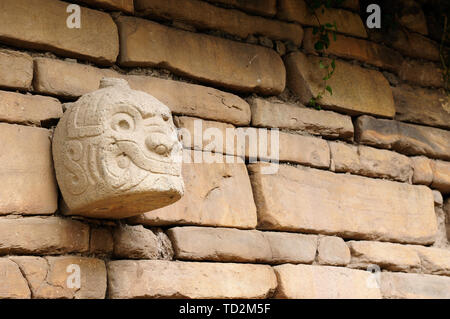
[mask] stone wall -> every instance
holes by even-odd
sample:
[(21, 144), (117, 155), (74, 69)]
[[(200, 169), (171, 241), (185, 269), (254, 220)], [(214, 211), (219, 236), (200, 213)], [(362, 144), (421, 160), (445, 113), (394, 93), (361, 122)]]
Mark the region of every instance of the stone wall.
[[(81, 29), (66, 28), (68, 3), (57, 0), (0, 1), (0, 206), (0, 298), (159, 298), (163, 297), (224, 298), (450, 298), (450, 99), (443, 92), (442, 70), (439, 61), (439, 43), (428, 36), (427, 21), (421, 9), (412, 20), (405, 15), (397, 35), (382, 35), (365, 28), (358, 1), (346, 0), (341, 8), (328, 9), (319, 15), (323, 22), (337, 22), (339, 33), (325, 54), (336, 59), (336, 71), (330, 81), (334, 95), (324, 95), (321, 111), (304, 105), (321, 90), (321, 72), (314, 49), (315, 36), (311, 28), (318, 24), (302, 0), (133, 0), (75, 0), (81, 7)], [(142, 90), (158, 98), (172, 110), (177, 127), (193, 132), (196, 119), (207, 129), (279, 128), (279, 168), (276, 174), (263, 174), (264, 162), (250, 163), (248, 151), (214, 149), (232, 159), (223, 163), (183, 163), (185, 196), (173, 205), (124, 220), (101, 220), (63, 215), (51, 155), (52, 133), (68, 102), (97, 89), (102, 76), (126, 78), (133, 89)], [(183, 143), (186, 158), (209, 153), (210, 140), (204, 136), (199, 140)], [(81, 288), (67, 288), (68, 265), (80, 266)], [(366, 270), (376, 265), (382, 272), (375, 275)]]

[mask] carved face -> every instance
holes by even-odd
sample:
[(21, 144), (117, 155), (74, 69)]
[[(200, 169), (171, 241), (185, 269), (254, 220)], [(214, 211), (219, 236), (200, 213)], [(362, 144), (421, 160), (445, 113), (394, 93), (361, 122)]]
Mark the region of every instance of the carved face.
[[(181, 173), (181, 148), (169, 108), (147, 93), (132, 90), (120, 80), (106, 79), (103, 84), (104, 88), (82, 97), (68, 109), (55, 132), (55, 145), (58, 146), (59, 139), (64, 141), (62, 148), (63, 168), (57, 169), (57, 176), (63, 196), (70, 208), (67, 197), (86, 197), (85, 193), (93, 188), (107, 197), (132, 193), (145, 193), (146, 189), (151, 192), (160, 189), (163, 194), (167, 188), (174, 187), (182, 194), (182, 184), (180, 189)], [(54, 149), (55, 163), (58, 158)], [(60, 178), (61, 173), (66, 177)], [(63, 131), (59, 130), (60, 124)]]

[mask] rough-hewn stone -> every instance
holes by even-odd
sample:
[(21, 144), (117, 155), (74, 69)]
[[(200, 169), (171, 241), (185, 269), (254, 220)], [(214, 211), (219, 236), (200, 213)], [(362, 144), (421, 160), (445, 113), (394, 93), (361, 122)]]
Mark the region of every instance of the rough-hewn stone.
[(270, 102), (266, 100), (256, 98), (251, 100), (252, 126), (261, 127), (268, 127), (293, 130), (304, 131), (311, 134), (334, 138), (348, 139), (353, 137), (353, 125), (350, 117), (329, 111), (311, 109), (292, 104), (278, 103)]
[(416, 246), (411, 246), (418, 254), (420, 258), (421, 262), (422, 272), (430, 274), (443, 275), (450, 276), (450, 250), (430, 247)]
[(317, 256), (319, 264), (329, 265), (334, 266), (344, 266), (349, 263), (351, 258), (350, 251), (348, 247), (342, 238), (333, 236), (325, 236), (319, 237), (318, 246), (318, 254)]
[(354, 299), (377, 298), (381, 298), (380, 290), (376, 288), (370, 288), (367, 284), (371, 274), (365, 271), (349, 269), (340, 267), (304, 265), (293, 265), (288, 264), (273, 267), (278, 277), (278, 286), (275, 294), (275, 298), (303, 299), (345, 299), (349, 298)]
[(401, 80), (422, 86), (429, 87), (435, 87), (439, 88), (444, 87), (443, 71), (433, 63), (429, 62), (424, 63), (419, 61), (413, 60), (409, 61), (405, 60), (402, 64), (398, 74)]
[(431, 190), (423, 186), (413, 186), (408, 184), (382, 180), (378, 180), (352, 175), (345, 175), (303, 167), (294, 167), (286, 165), (280, 165), (277, 174), (260, 174), (264, 164), (251, 164), (249, 168), (258, 215), (258, 228), (262, 229), (294, 231), (337, 235), (344, 238), (367, 239), (372, 240), (376, 239), (388, 241), (425, 244), (434, 242), (437, 229), (433, 195)]
[(97, 255), (108, 255), (112, 254), (114, 246), (113, 237), (112, 233), (109, 228), (103, 227), (98, 228), (91, 228), (90, 236), (89, 249), (89, 253)]
[(387, 178), (402, 181), (409, 181), (413, 173), (410, 159), (406, 156), (390, 151), (378, 149), (361, 145), (354, 145), (337, 142), (329, 142), (332, 162), (331, 167), (335, 172), (349, 172), (355, 174), (371, 177)]
[(449, 194), (450, 192), (450, 162), (435, 160), (436, 161), (432, 161), (433, 179), (431, 186), (431, 187), (436, 189), (440, 191), (441, 193), (445, 194)]
[(46, 129), (1, 123), (0, 126), (0, 149), (2, 150), (0, 154), (0, 174), (2, 177), (2, 187), (0, 187), (0, 215), (5, 214), (53, 214), (57, 208), (57, 189), (52, 160), (51, 151), (50, 131)]
[[(117, 20), (121, 42), (120, 64), (124, 66), (160, 66), (182, 75), (188, 76), (200, 81), (244, 92), (250, 92), (254, 91), (263, 94), (280, 94), (285, 88), (285, 69), (281, 59), (277, 53), (269, 49), (254, 45), (246, 44), (207, 35), (188, 32), (171, 28), (146, 20), (129, 17), (119, 17)], [(217, 63), (218, 59), (221, 61), (219, 67)]]
[(392, 88), (395, 103), (396, 111), (395, 119), (401, 121), (429, 125), (435, 127), (450, 128), (450, 98), (446, 95), (436, 90), (432, 90), (414, 87), (402, 86)]
[(413, 168), (413, 176), (412, 181), (415, 185), (416, 184), (430, 185), (433, 181), (433, 177), (432, 160), (424, 156), (415, 156), (410, 158)]
[(7, 258), (0, 258), (0, 299), (28, 299), (32, 296), (26, 280), (23, 276), (17, 264), (11, 260)]
[(89, 226), (78, 221), (57, 217), (27, 217), (23, 218), (0, 218), (0, 254), (29, 254), (33, 255), (42, 254), (57, 254), (87, 252), (89, 248)]
[(186, 192), (182, 199), (176, 203), (165, 208), (153, 211), (131, 219), (132, 223), (140, 223), (151, 226), (172, 225), (192, 225), (215, 226), (242, 228), (254, 228), (256, 224), (256, 209), (253, 199), (251, 186), (245, 164), (238, 157), (223, 157), (224, 163), (194, 163), (195, 157), (205, 156), (206, 152), (196, 152), (184, 151), (184, 157), (182, 171)]
[(40, 125), (42, 121), (61, 118), (62, 114), (62, 109), (61, 104), (57, 99), (38, 95), (26, 95), (13, 92), (0, 91), (0, 121), (14, 123), (18, 123)]
[(31, 57), (27, 54), (15, 51), (3, 49), (0, 49), (0, 87), (7, 88), (15, 89), (26, 90), (30, 88), (33, 76), (33, 61)]
[(355, 127), (355, 140), (360, 143), (375, 146), (380, 148), (391, 149), (407, 155), (425, 155), (429, 157), (446, 160), (450, 160), (450, 154), (448, 151), (450, 148), (450, 131), (429, 127), (410, 124), (390, 120), (378, 119), (368, 116), (361, 116), (356, 120)]
[(278, 3), (277, 17), (283, 20), (299, 22), (303, 25), (314, 26), (318, 26), (320, 20), (320, 24), (325, 25), (327, 22), (331, 24), (336, 23), (339, 32), (350, 35), (365, 38), (367, 37), (366, 30), (359, 15), (355, 13), (346, 10), (329, 8), (323, 10), (320, 8), (316, 10), (317, 18), (310, 12), (304, 0), (280, 0)]
[(223, 263), (155, 261), (136, 261), (122, 260), (108, 262), (108, 285), (110, 298), (215, 298), (268, 298), (277, 286), (276, 276), (270, 266), (262, 265)]
[[(68, 299), (101, 299), (105, 298), (106, 288), (106, 269), (104, 261), (93, 258), (70, 256), (56, 257), (46, 257), (14, 256), (9, 259), (13, 261), (20, 267), (22, 273), (26, 278), (32, 294), (32, 298), (41, 299), (57, 299), (61, 298)], [(77, 283), (71, 280), (70, 276), (77, 271), (74, 265), (79, 267), (80, 282), (80, 287), (69, 287)]]
[[(66, 11), (69, 3), (53, 0), (17, 0), (15, 1), (3, 1), (0, 6), (0, 41), (10, 44), (38, 50), (49, 50), (61, 55), (86, 59), (102, 64), (111, 64), (115, 61), (119, 51), (119, 47), (117, 27), (111, 17), (106, 13), (82, 7), (81, 12), (81, 18), (82, 28), (69, 28), (66, 23), (69, 15)], [(24, 14), (24, 10), (31, 12), (40, 19), (30, 19), (29, 15)]]
[[(199, 118), (213, 119), (238, 125), (249, 125), (251, 115), (249, 105), (242, 99), (235, 95), (212, 88), (193, 84), (157, 78), (149, 76), (127, 75), (122, 75), (110, 69), (101, 69), (86, 65), (44, 58), (35, 58), (36, 74), (34, 81), (34, 88), (38, 92), (66, 97), (76, 97), (97, 90), (100, 80), (104, 77), (122, 77), (128, 81), (132, 89), (143, 91), (152, 95), (168, 106), (173, 113), (201, 117)], [(64, 74), (71, 74), (71, 77), (64, 77)]]
[(351, 251), (351, 262), (350, 266), (353, 267), (365, 269), (371, 265), (376, 265), (383, 269), (398, 271), (416, 272), (420, 270), (421, 261), (416, 251), (412, 248), (413, 246), (379, 242), (373, 241), (349, 241), (347, 243)]
[(277, 8), (276, 0), (244, 0), (246, 1), (238, 0), (208, 0), (209, 2), (218, 3), (225, 5), (234, 7), (250, 13), (266, 16), (272, 16), (276, 14)]
[(395, 31), (391, 30), (388, 36), (383, 37), (388, 44), (395, 49), (399, 51), (403, 55), (415, 58), (424, 59), (435, 61), (439, 61), (440, 59), (439, 45), (435, 42), (422, 35), (399, 28)]
[[(326, 83), (334, 90), (332, 95), (328, 92), (317, 102), (327, 108), (348, 113), (352, 115), (362, 113), (392, 118), (395, 114), (394, 102), (391, 90), (388, 82), (380, 72), (363, 68), (343, 61), (335, 61), (336, 66), (334, 74)], [(307, 104), (313, 96), (315, 96), (324, 89), (324, 83), (323, 79), (327, 74), (327, 70), (319, 68), (320, 60), (325, 64), (330, 64), (331, 60), (314, 56), (307, 56), (300, 52), (295, 52), (288, 55), (285, 59), (287, 74), (287, 85), (300, 99), (302, 103)]]
[[(382, 45), (369, 41), (341, 35), (336, 35), (336, 41), (332, 40), (328, 48), (324, 50), (325, 53), (335, 55), (347, 59), (355, 59), (388, 70), (398, 72), (403, 60), (402, 56), (394, 50)], [(303, 47), (308, 54), (315, 54), (316, 52), (314, 45), (318, 40), (319, 34), (314, 35), (312, 28), (307, 28), (305, 31), (303, 43)]]
[(184, 227), (176, 227), (168, 230), (168, 234), (172, 241), (177, 259), (202, 261), (243, 262), (281, 263), (285, 262), (296, 263), (305, 263), (312, 262), (315, 256), (317, 243), (316, 236), (312, 235), (293, 234), (273, 232), (263, 232), (252, 230), (243, 230), (224, 228)]
[(382, 272), (381, 275), (381, 285), (380, 285), (383, 298), (394, 298), (423, 299), (421, 298), (430, 299), (450, 299), (450, 278), (442, 276), (416, 274), (396, 273)]
[(134, 5), (133, 0), (77, 0), (77, 2), (82, 2), (87, 4), (93, 6), (109, 10), (119, 10), (127, 13), (131, 13), (131, 15), (134, 11)]
[(226, 9), (215, 6), (203, 1), (195, 0), (135, 0), (135, 5), (136, 11), (145, 16), (153, 17), (178, 21), (182, 21), (199, 29), (219, 30), (229, 34), (237, 36), (244, 39), (251, 35), (262, 35), (274, 40), (279, 40), (290, 41), (299, 47), (303, 38), (303, 30), (301, 26), (297, 24), (283, 22), (279, 21), (246, 14), (241, 11)]
[(114, 243), (114, 256), (118, 258), (129, 259), (157, 259), (158, 255), (158, 240), (155, 234), (150, 230), (145, 228), (141, 225), (132, 226), (128, 225), (122, 225), (115, 228), (113, 233)]

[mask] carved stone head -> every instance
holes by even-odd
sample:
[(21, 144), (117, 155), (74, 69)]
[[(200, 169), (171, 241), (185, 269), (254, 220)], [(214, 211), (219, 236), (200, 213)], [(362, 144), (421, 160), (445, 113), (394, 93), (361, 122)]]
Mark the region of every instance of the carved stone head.
[(184, 186), (181, 174), (181, 164), (182, 150), (169, 108), (148, 93), (132, 90), (124, 79), (106, 78), (101, 80), (99, 90), (84, 95), (76, 102), (71, 104), (61, 119), (55, 130), (53, 140), (53, 155), (57, 180), (66, 206), (70, 214), (102, 218), (123, 218), (144, 213), (173, 203), (183, 196)]

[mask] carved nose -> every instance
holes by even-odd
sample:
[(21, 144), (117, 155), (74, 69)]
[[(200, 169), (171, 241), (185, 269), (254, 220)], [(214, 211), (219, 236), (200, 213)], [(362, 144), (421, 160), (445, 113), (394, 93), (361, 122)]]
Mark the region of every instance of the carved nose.
[(151, 134), (146, 138), (145, 143), (148, 149), (153, 152), (158, 153), (156, 154), (167, 156), (172, 150), (174, 143), (167, 135), (160, 133), (155, 132)]

